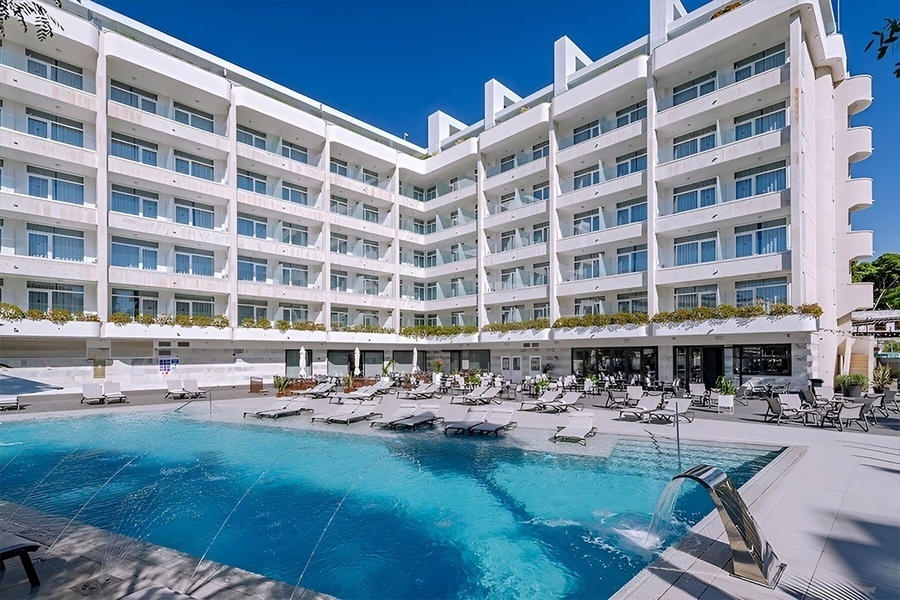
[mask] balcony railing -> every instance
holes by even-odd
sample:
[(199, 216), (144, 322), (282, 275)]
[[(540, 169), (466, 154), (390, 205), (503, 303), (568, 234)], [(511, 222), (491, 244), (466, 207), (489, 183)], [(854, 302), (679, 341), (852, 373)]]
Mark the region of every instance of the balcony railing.
[[(92, 95), (96, 93), (93, 73), (75, 73), (61, 66), (52, 66), (52, 69), (48, 69), (48, 76), (35, 73), (30, 73), (35, 76), (55, 82), (73, 89), (77, 89)], [(28, 63), (29, 58), (23, 53), (17, 53), (0, 47), (0, 65), (24, 72), (29, 74)], [(81, 86), (73, 85), (80, 81)], [(54, 77), (54, 72), (59, 75)]]
[(420, 255), (416, 255), (410, 251), (405, 251), (401, 252), (400, 259), (401, 264), (417, 267), (435, 267), (476, 258), (477, 254), (477, 249), (473, 246), (463, 245), (456, 250), (444, 249), (437, 250), (434, 255), (430, 256), (426, 254), (424, 258)]
[[(475, 186), (476, 183), (474, 179), (459, 177), (457, 181), (452, 185), (441, 182), (436, 182), (432, 185), (422, 186), (403, 183), (400, 187), (400, 194), (404, 196), (415, 200), (424, 202), (471, 187)], [(430, 198), (426, 192), (434, 187), (434, 197)]]
[(426, 286), (417, 292), (415, 286), (405, 284), (401, 286), (400, 291), (401, 298), (408, 300), (441, 300), (473, 296), (477, 294), (477, 284), (473, 281), (464, 281), (454, 283), (443, 282), (434, 287), (430, 288)]
[(547, 201), (542, 197), (536, 197), (532, 194), (527, 194), (518, 189), (516, 189), (514, 198), (504, 201), (497, 200), (488, 205), (489, 214), (494, 215), (499, 214), (534, 204)]
[[(740, 128), (729, 128), (725, 130), (716, 132), (714, 144), (708, 147), (701, 148), (698, 138), (690, 141), (696, 142), (696, 149), (683, 150), (684, 154), (676, 158), (674, 145), (671, 141), (659, 150), (660, 164), (662, 164), (685, 158), (737, 142), (758, 137), (774, 131), (780, 131), (782, 136), (782, 142), (788, 142), (790, 134), (790, 126), (784, 126), (773, 129), (746, 134), (744, 129)], [(749, 122), (750, 126), (754, 126), (753, 122)]]
[(368, 173), (361, 167), (349, 167), (349, 166), (339, 172), (331, 168), (332, 173), (346, 178), (361, 182), (368, 185), (384, 190), (389, 190), (391, 186), (392, 178), (390, 174), (384, 174), (380, 173), (375, 176)]
[[(487, 179), (498, 175), (502, 173), (511, 171), (523, 165), (527, 164), (536, 160), (533, 151), (528, 151), (522, 150), (517, 152), (511, 162), (500, 162), (495, 165), (488, 165), (485, 169)], [(538, 156), (538, 159), (545, 158), (542, 156)]]
[(487, 293), (544, 286), (549, 283), (549, 277), (547, 271), (536, 271), (520, 269), (513, 273), (497, 278), (489, 279), (488, 284), (489, 288)]
[(347, 256), (352, 256), (365, 259), (387, 262), (392, 260), (393, 254), (393, 246), (384, 247), (380, 245), (377, 248), (368, 244), (364, 244), (363, 240), (357, 240), (355, 241), (348, 241), (345, 251), (340, 251), (340, 245), (331, 244), (330, 248), (332, 253)]
[(455, 217), (444, 215), (438, 215), (432, 220), (417, 219), (407, 215), (401, 216), (400, 221), (400, 228), (404, 230), (419, 234), (425, 234), (436, 233), (464, 225), (468, 223), (472, 223), (476, 221), (474, 212), (470, 212), (459, 210)]
[[(714, 93), (742, 81), (748, 80), (773, 70), (780, 69), (784, 74), (790, 67), (790, 62), (787, 58), (783, 64), (768, 70), (759, 72), (749, 77), (738, 80), (737, 75), (737, 71), (731, 70), (717, 74), (715, 79), (716, 85), (715, 90), (709, 93)], [(698, 96), (682, 102), (675, 104), (675, 94), (658, 99), (658, 112), (662, 112), (671, 108), (685, 104), (702, 96)], [(782, 80), (785, 79), (783, 75)]]
[(330, 212), (336, 214), (353, 218), (364, 222), (387, 227), (393, 227), (393, 215), (392, 211), (385, 212), (380, 210), (376, 212), (372, 212), (366, 209), (362, 203), (353, 206), (337, 205), (330, 205)]
[(586, 188), (591, 187), (619, 178), (616, 167), (601, 167), (596, 175), (592, 175), (589, 182), (583, 180), (576, 189), (576, 179), (586, 178), (589, 176), (586, 174), (577, 178), (573, 175), (571, 179), (560, 179), (560, 183), (561, 193), (563, 194)]

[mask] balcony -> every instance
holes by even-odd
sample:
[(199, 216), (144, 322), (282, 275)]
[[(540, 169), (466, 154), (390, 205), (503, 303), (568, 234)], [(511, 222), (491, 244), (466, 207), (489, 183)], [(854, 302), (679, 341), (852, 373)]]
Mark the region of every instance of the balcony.
[(504, 112), (499, 113), (497, 117), (497, 124), (480, 135), (480, 150), (484, 153), (494, 152), (501, 144), (509, 143), (513, 138), (525, 138), (530, 135), (549, 130), (550, 105), (547, 101), (529, 109), (515, 109), (511, 107)]
[[(399, 194), (416, 202), (410, 206), (431, 210), (434, 206), (453, 203), (461, 199), (476, 194), (476, 180), (460, 176), (452, 186), (441, 182), (435, 182), (431, 185), (415, 185), (407, 183), (401, 184)], [(426, 191), (435, 187), (435, 197), (427, 200)]]
[(498, 278), (489, 279), (484, 299), (485, 304), (508, 304), (547, 299), (547, 289), (548, 277), (546, 272), (519, 269), (514, 273)]
[(788, 315), (780, 317), (761, 316), (747, 319), (743, 318), (737, 318), (696, 322), (691, 321), (680, 323), (655, 323), (650, 326), (655, 337), (705, 336), (763, 334), (810, 333), (818, 330), (817, 319), (807, 315)]
[(66, 226), (74, 224), (81, 226), (87, 226), (91, 229), (96, 229), (98, 220), (96, 207), (92, 205), (80, 205), (37, 197), (3, 191), (0, 195), (2, 202), (2, 211), (8, 215), (14, 214), (23, 219), (32, 219), (36, 217), (45, 222), (51, 222)]
[(140, 182), (139, 187), (148, 186), (152, 189), (183, 198), (203, 200), (205, 198), (215, 203), (221, 204), (231, 196), (231, 189), (228, 185), (183, 174), (165, 168), (151, 166), (113, 156), (107, 158), (109, 171)]
[[(170, 146), (190, 146), (198, 144), (205, 148), (191, 147), (192, 151), (214, 158), (224, 158), (229, 148), (229, 140), (220, 133), (212, 133), (174, 120), (173, 110), (171, 106), (165, 106), (161, 103), (156, 102), (157, 112), (152, 113), (110, 100), (108, 104), (109, 118), (129, 124), (125, 129), (128, 135), (144, 138)], [(111, 124), (110, 129), (123, 129), (115, 124)]]
[(663, 286), (688, 285), (719, 279), (774, 274), (791, 270), (791, 251), (780, 253), (775, 253), (728, 259), (681, 266), (667, 266), (663, 263), (656, 272), (656, 285)]
[(254, 254), (262, 254), (282, 259), (288, 262), (315, 263), (322, 263), (325, 259), (325, 254), (321, 249), (314, 246), (302, 246), (281, 242), (274, 239), (266, 239), (244, 236), (237, 236), (237, 249)]
[(547, 170), (548, 164), (548, 157), (541, 157), (533, 160), (531, 152), (521, 151), (515, 155), (515, 159), (511, 166), (505, 166), (496, 165), (486, 167), (486, 179), (483, 187), (486, 194), (496, 190), (515, 181), (533, 176), (537, 179), (547, 179), (543, 176)]
[(54, 105), (61, 103), (69, 105), (62, 110), (65, 115), (84, 121), (95, 121), (97, 112), (97, 100), (93, 88), (93, 77), (84, 78), (84, 91), (26, 72), (26, 56), (0, 48), (0, 63), (4, 68), (0, 69), (0, 86), (4, 91), (4, 98), (54, 112), (58, 112)]
[(347, 252), (332, 252), (328, 255), (333, 266), (372, 271), (382, 273), (393, 273), (394, 268), (393, 261), (393, 247), (379, 248), (377, 253), (365, 247), (362, 240), (357, 240), (353, 245), (348, 247)]
[(557, 200), (557, 208), (574, 210), (576, 206), (582, 203), (596, 206), (594, 199), (603, 198), (605, 202), (614, 202), (644, 195), (646, 191), (646, 171), (641, 171), (617, 178), (615, 169), (607, 169), (601, 170), (601, 181), (597, 184), (575, 190), (573, 179), (561, 180), (562, 193)]
[(97, 281), (98, 269), (95, 259), (85, 258), (85, 261), (54, 260), (55, 259), (33, 257), (25, 255), (0, 254), (0, 273), (22, 277), (45, 278), (49, 277), (55, 280), (93, 283)]
[(612, 227), (586, 233), (564, 237), (557, 242), (557, 253), (561, 255), (569, 255), (582, 254), (593, 251), (601, 247), (613, 244), (617, 246), (639, 243), (646, 240), (647, 234), (647, 222), (638, 222), (625, 225)]
[(836, 90), (836, 101), (846, 103), (848, 115), (854, 115), (868, 108), (871, 104), (873, 98), (872, 93), (872, 77), (869, 75), (857, 75), (845, 79)]
[(63, 143), (17, 131), (4, 128), (0, 130), (0, 146), (4, 158), (10, 160), (16, 160), (30, 164), (92, 178), (96, 176), (98, 161), (97, 153), (92, 149), (95, 139), (84, 137), (85, 147), (81, 147)]
[(242, 143), (237, 143), (237, 156), (254, 163), (268, 166), (283, 174), (292, 175), (291, 180), (299, 183), (316, 187), (321, 187), (325, 177), (325, 173), (321, 166), (322, 155), (308, 153), (306, 163), (291, 159), (273, 151), (264, 150)]
[[(673, 198), (660, 199), (660, 209), (667, 207), (666, 212), (656, 221), (654, 229), (657, 234), (669, 236), (694, 230), (701, 224), (710, 224), (718, 228), (728, 227), (747, 223), (749, 219), (763, 218), (768, 219), (776, 218), (782, 213), (786, 215), (790, 214), (790, 189), (759, 195), (737, 200), (730, 198), (710, 206), (674, 213), (668, 212), (673, 206)], [(734, 195), (730, 192), (729, 197)]]
[(617, 291), (634, 290), (647, 288), (647, 271), (609, 275), (591, 278), (576, 279), (576, 273), (569, 269), (563, 271), (564, 281), (557, 285), (557, 296), (577, 296), (596, 293), (607, 293)]
[(135, 237), (139, 234), (141, 238), (148, 239), (164, 243), (181, 242), (190, 242), (193, 247), (204, 248), (216, 247), (221, 248), (226, 248), (230, 246), (230, 235), (223, 230), (189, 226), (169, 221), (145, 218), (117, 212), (110, 212), (108, 216), (109, 229), (121, 231), (131, 237)]
[(851, 283), (839, 286), (841, 293), (836, 296), (835, 316), (839, 322), (853, 311), (860, 310), (868, 310), (872, 308), (874, 303), (873, 283)]
[(159, 270), (137, 269), (109, 266), (109, 283), (133, 288), (153, 288), (172, 289), (179, 292), (190, 293), (196, 293), (200, 291), (206, 293), (225, 294), (229, 293), (229, 282), (220, 271), (214, 276), (203, 276), (179, 273), (174, 273), (173, 267), (163, 266), (161, 261), (161, 266)]
[(452, 216), (438, 215), (428, 220), (407, 215), (401, 215), (399, 227), (403, 231), (407, 231), (417, 235), (426, 236), (421, 240), (415, 240), (419, 243), (433, 244), (459, 237), (473, 235), (476, 230), (476, 221), (474, 212), (464, 211), (460, 209)]
[(335, 205), (331, 206), (329, 219), (334, 226), (343, 227), (356, 231), (363, 231), (368, 234), (390, 239), (394, 239), (394, 228), (393, 211), (381, 211), (369, 213), (361, 203), (351, 207), (346, 207), (342, 205)]
[(488, 244), (491, 251), (483, 257), (484, 267), (494, 267), (518, 261), (538, 260), (546, 259), (547, 255), (548, 247), (547, 243), (531, 243), (527, 236), (513, 242), (508, 245), (504, 245), (502, 241), (498, 240)]
[(187, 341), (198, 340), (221, 341), (231, 341), (233, 329), (229, 327), (219, 329), (215, 327), (185, 327), (173, 325), (160, 325), (156, 324), (144, 325), (132, 322), (121, 326), (110, 323), (103, 324), (101, 336), (106, 339), (171, 340)]
[[(670, 142), (660, 152), (661, 164), (657, 167), (656, 174), (657, 181), (665, 183), (681, 179), (687, 174), (697, 178), (714, 177), (724, 169), (740, 168), (748, 163), (748, 159), (758, 154), (769, 152), (772, 159), (777, 156), (773, 152), (790, 143), (790, 127), (785, 127), (780, 129), (736, 140), (736, 129), (730, 129), (717, 133), (717, 147), (680, 158), (673, 158), (673, 148)], [(738, 161), (740, 166), (736, 167), (732, 164)]]
[[(256, 328), (238, 327), (233, 330), (233, 340), (236, 342), (286, 342), (291, 343), (299, 347), (305, 343), (307, 344), (315, 342), (323, 343), (327, 340), (327, 335), (325, 331), (286, 330), (282, 332), (275, 328), (265, 330)], [(308, 364), (308, 373), (310, 372)]]
[(560, 150), (556, 157), (556, 164), (561, 167), (574, 169), (579, 163), (598, 163), (602, 154), (613, 155), (628, 152), (629, 142), (636, 147), (641, 147), (645, 146), (646, 126), (646, 118), (632, 123), (616, 128), (614, 122), (607, 120), (602, 120), (599, 125), (600, 129), (600, 135), (577, 143), (573, 137), (559, 137), (559, 144)]
[(311, 193), (308, 199), (309, 204), (305, 205), (288, 201), (278, 197), (253, 193), (238, 188), (237, 193), (238, 202), (244, 206), (256, 207), (275, 214), (301, 218), (313, 222), (320, 223), (324, 222), (324, 215), (319, 206), (319, 195)]
[(846, 153), (849, 162), (853, 163), (861, 161), (871, 156), (873, 150), (872, 143), (872, 128), (867, 126), (861, 127), (853, 127), (846, 130), (837, 132), (836, 137), (836, 154), (841, 154)]
[(650, 327), (646, 325), (610, 325), (605, 327), (580, 327), (556, 329), (552, 331), (551, 339), (561, 341), (569, 341), (600, 340), (604, 341), (611, 340), (627, 342), (634, 338), (647, 338)]
[(872, 178), (854, 178), (836, 183), (835, 195), (842, 209), (851, 213), (859, 210), (863, 210), (873, 205)]
[(873, 254), (873, 231), (847, 231), (836, 235), (836, 260), (838, 264), (846, 264), (852, 261), (871, 257)]
[(392, 178), (381, 174), (376, 179), (365, 173), (362, 167), (346, 167), (346, 174), (342, 173), (330, 172), (329, 175), (332, 185), (366, 196), (382, 200), (386, 202), (392, 202)]
[[(553, 99), (554, 107), (554, 119), (559, 120), (569, 119), (586, 109), (587, 105), (605, 101), (605, 97), (630, 86), (640, 85), (641, 89), (645, 89), (649, 58), (642, 47), (639, 55), (621, 62), (617, 59), (617, 63), (598, 74), (588, 73), (594, 65), (576, 72), (570, 76), (569, 90)], [(586, 73), (590, 79), (583, 78)]]
[[(62, 338), (95, 339), (100, 338), (101, 322), (86, 322), (72, 321), (61, 324), (56, 324), (48, 320), (32, 320), (24, 319), (16, 322), (0, 322), (0, 337), (9, 339), (16, 338), (51, 338), (58, 339)], [(48, 340), (46, 344), (52, 344), (53, 340)]]

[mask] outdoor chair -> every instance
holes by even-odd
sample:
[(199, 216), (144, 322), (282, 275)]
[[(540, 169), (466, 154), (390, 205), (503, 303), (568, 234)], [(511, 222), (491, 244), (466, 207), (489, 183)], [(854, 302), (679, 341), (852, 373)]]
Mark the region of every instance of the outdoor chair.
[(867, 421), (871, 417), (874, 425), (878, 425), (877, 418), (879, 414), (885, 418), (890, 416), (884, 403), (885, 395), (886, 394), (882, 393), (871, 396), (867, 395), (864, 396), (865, 400), (864, 403), (866, 407), (863, 412), (864, 416)]
[(105, 402), (105, 397), (103, 393), (102, 384), (98, 383), (85, 383), (83, 386), (83, 393), (81, 403), (92, 404), (101, 404)]
[(628, 404), (634, 405), (638, 404), (641, 398), (646, 395), (645, 391), (641, 386), (637, 385), (632, 385), (630, 386), (626, 386), (626, 392)]
[(5, 532), (0, 532), (0, 567), (5, 560), (17, 557), (19, 558), (30, 583), (33, 588), (42, 585), (37, 574), (29, 554), (36, 551), (40, 548), (40, 544), (11, 533)]
[(576, 391), (574, 392), (566, 392), (560, 397), (549, 402), (543, 403), (538, 405), (538, 410), (544, 412), (548, 412), (560, 413), (572, 408), (579, 410), (583, 410), (584, 404), (578, 401), (583, 397), (581, 392)]
[(808, 417), (811, 416), (818, 420), (819, 414), (814, 408), (804, 408), (801, 403), (799, 396), (794, 393), (783, 393), (776, 396), (771, 396), (767, 398), (767, 411), (764, 417), (764, 422), (770, 422), (775, 421), (779, 426), (783, 420), (788, 421), (802, 420), (805, 424)]
[(0, 399), (0, 410), (18, 410), (23, 407), (20, 402), (17, 396), (2, 396)]
[(586, 439), (596, 434), (596, 428), (593, 424), (593, 415), (588, 414), (584, 415), (571, 415), (568, 420), (566, 426), (559, 426), (557, 432), (552, 436), (551, 441), (555, 443), (559, 441), (577, 443), (581, 445), (586, 445)]
[(858, 403), (833, 403), (831, 407), (822, 417), (822, 425), (831, 424), (837, 427), (841, 432), (845, 427), (849, 429), (852, 423), (857, 423), (864, 431), (868, 432), (868, 423), (864, 412), (866, 407), (865, 403), (860, 402)]
[(127, 396), (121, 392), (120, 382), (105, 382), (102, 388), (104, 399), (107, 404), (112, 403), (123, 403), (127, 402)]
[[(657, 396), (658, 401), (655, 405), (647, 402), (643, 405), (638, 405), (631, 407), (626, 407), (621, 409), (619, 415), (618, 420), (623, 420), (624, 417), (629, 415), (637, 418), (638, 422), (644, 421), (646, 416), (651, 412), (663, 408), (666, 401), (666, 395), (661, 396)], [(652, 397), (648, 397), (646, 399), (648, 400)]]
[(166, 381), (167, 391), (164, 398), (183, 399), (188, 397), (191, 395), (184, 388), (181, 381), (167, 377)]
[(203, 398), (209, 398), (209, 394), (212, 388), (203, 389), (199, 388), (198, 383), (196, 379), (185, 379), (183, 382), (184, 391), (188, 394), (188, 397), (192, 399)]
[(900, 404), (898, 404), (897, 395), (897, 390), (888, 390), (884, 392), (885, 393), (884, 402), (885, 407), (895, 412), (900, 412)]
[(709, 394), (704, 384), (700, 383), (690, 383), (689, 390), (690, 396), (689, 396), (691, 405), (698, 406), (707, 407), (710, 405)]
[(686, 399), (670, 398), (666, 402), (663, 408), (650, 411), (646, 414), (647, 418), (647, 422), (658, 421), (671, 423), (678, 419), (683, 419), (690, 423), (694, 418), (693, 412), (689, 410), (689, 405), (683, 408), (680, 401), (686, 401)]

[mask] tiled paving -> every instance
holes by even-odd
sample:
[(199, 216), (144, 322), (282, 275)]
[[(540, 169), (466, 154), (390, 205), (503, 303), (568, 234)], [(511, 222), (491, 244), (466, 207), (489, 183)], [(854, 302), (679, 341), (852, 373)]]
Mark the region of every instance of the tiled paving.
[[(900, 439), (900, 415), (893, 413), (868, 433), (789, 425), (762, 424), (765, 403), (752, 400), (750, 406), (738, 405), (735, 416), (697, 410), (695, 422), (679, 424), (681, 439), (791, 446), (791, 450), (743, 487), (741, 493), (779, 559), (788, 566), (775, 591), (730, 576), (725, 569), (730, 554), (722, 525), (714, 513), (697, 525), (691, 536), (667, 551), (619, 592), (616, 598), (807, 598), (811, 599), (900, 598)], [(283, 585), (229, 567), (211, 566), (205, 588), (187, 589), (185, 569), (193, 570), (197, 559), (186, 560), (181, 571), (169, 563), (146, 568), (146, 555), (138, 553), (133, 562), (120, 565), (114, 576), (126, 582), (104, 587), (96, 598), (166, 597), (154, 587), (188, 591), (196, 598), (289, 597)], [(618, 411), (589, 406), (584, 410), (593, 412), (599, 433), (583, 447), (572, 444), (550, 444), (549, 436), (568, 417), (517, 411), (513, 416), (519, 426), (500, 441), (552, 451), (604, 455), (612, 449), (612, 437), (603, 434), (675, 436), (675, 426), (618, 421)], [(98, 575), (99, 564), (86, 546), (66, 542), (58, 545), (36, 565), (46, 582), (39, 590), (26, 593), (27, 583), (17, 561), (11, 561), (0, 586), (0, 597), (72, 597), (73, 590)], [(308, 415), (274, 420), (241, 419), (242, 412), (272, 403), (273, 397), (249, 397), (245, 387), (215, 390), (213, 402), (197, 401), (182, 411), (196, 418), (246, 422), (248, 426), (272, 426), (302, 429), (340, 427), (342, 431), (378, 435), (363, 422), (351, 426), (311, 424)], [(129, 405), (85, 407), (78, 402), (80, 394), (59, 394), (28, 398), (25, 411), (0, 413), (0, 422), (71, 410), (81, 413), (129, 410), (172, 410), (184, 402), (162, 401), (162, 392), (131, 393)], [(382, 399), (380, 412), (391, 414), (402, 401), (392, 394)], [(317, 413), (329, 413), (336, 407), (324, 400), (311, 402)], [(446, 397), (436, 402), (445, 410), (462, 410)], [(147, 556), (174, 551), (142, 545)], [(439, 435), (433, 430), (412, 435)]]

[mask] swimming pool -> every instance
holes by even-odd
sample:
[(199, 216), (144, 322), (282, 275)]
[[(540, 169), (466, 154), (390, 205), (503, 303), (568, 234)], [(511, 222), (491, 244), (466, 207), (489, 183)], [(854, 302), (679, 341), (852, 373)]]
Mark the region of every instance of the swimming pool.
[[(637, 438), (619, 437), (606, 458), (535, 452), (491, 439), (445, 438), (420, 432), (375, 436), (208, 422), (174, 414), (136, 413), (44, 419), (3, 424), (0, 452), (0, 498), (69, 519), (77, 514), (81, 522), (237, 567), (344, 598), (458, 598), (609, 597), (654, 558), (629, 542), (635, 531), (647, 530), (656, 500), (679, 466), (671, 444)], [(777, 449), (690, 444), (682, 447), (684, 467), (704, 462), (722, 467), (739, 486), (779, 454)], [(696, 486), (685, 486), (675, 514), (684, 527), (695, 523), (714, 507), (706, 494)], [(600, 435), (591, 442), (610, 440)]]

